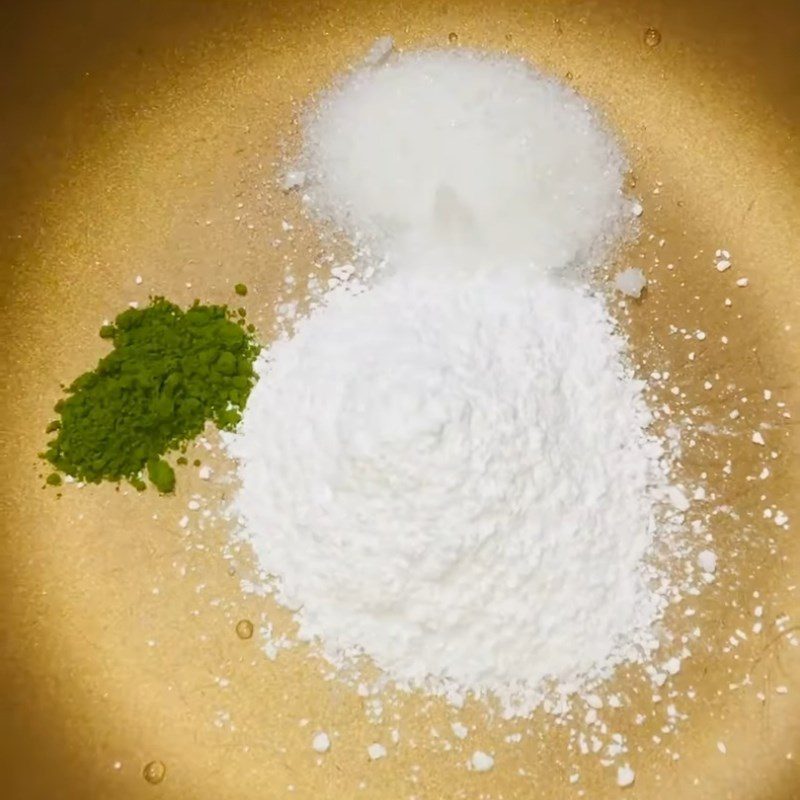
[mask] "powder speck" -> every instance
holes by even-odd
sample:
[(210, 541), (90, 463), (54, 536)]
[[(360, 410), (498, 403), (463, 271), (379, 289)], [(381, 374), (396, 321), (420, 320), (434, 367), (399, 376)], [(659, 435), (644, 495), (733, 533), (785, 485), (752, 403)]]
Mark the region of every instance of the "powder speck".
[(476, 750), (472, 755), (470, 759), (470, 765), (473, 770), (479, 772), (485, 772), (491, 770), (494, 765), (494, 758), (490, 755), (480, 750)]
[(468, 734), (468, 729), (463, 723), (457, 722), (451, 723), (451, 728), (455, 736), (460, 739), (465, 739)]
[(312, 748), (318, 753), (327, 753), (331, 746), (331, 741), (327, 733), (322, 731), (315, 734), (312, 740)]
[(369, 745), (367, 749), (368, 755), (370, 760), (377, 760), (383, 758), (387, 755), (387, 750), (382, 744), (378, 743), (374, 743)]
[(615, 288), (624, 294), (638, 299), (647, 284), (646, 278), (640, 269), (630, 268), (619, 273), (615, 279)]
[(698, 554), (697, 561), (702, 570), (708, 573), (714, 573), (716, 569), (717, 559), (716, 554), (709, 550), (703, 550)]
[(631, 769), (629, 765), (625, 764), (617, 769), (617, 784), (621, 787), (626, 787), (632, 785), (635, 780), (635, 773), (633, 769)]

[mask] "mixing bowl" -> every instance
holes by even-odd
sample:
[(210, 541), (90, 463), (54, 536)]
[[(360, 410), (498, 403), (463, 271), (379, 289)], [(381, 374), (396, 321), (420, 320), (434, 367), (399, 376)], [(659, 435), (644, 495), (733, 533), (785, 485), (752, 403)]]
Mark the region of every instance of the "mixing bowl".
[[(800, 225), (800, 7), (794, 2), (615, 0), (592, 2), (311, 0), (307, 2), (160, 0), (28, 0), (2, 9), (0, 194), (2, 445), (0, 455), (2, 539), (2, 796), (9, 798), (508, 798), (617, 797), (614, 769), (568, 749), (570, 730), (539, 714), (522, 724), (493, 719), (475, 703), (462, 713), (475, 732), (445, 748), (448, 709), (417, 695), (397, 699), (381, 728), (370, 721), (364, 698), (341, 682), (324, 680), (300, 648), (270, 659), (260, 649), (259, 623), (280, 614), (265, 598), (241, 592), (240, 579), (249, 569), (247, 553), (226, 546), (229, 531), (218, 521), (192, 533), (179, 525), (188, 497), (202, 486), (190, 470), (172, 499), (115, 486), (45, 488), (39, 453), (60, 385), (91, 366), (105, 349), (96, 329), (128, 304), (158, 293), (178, 302), (235, 302), (233, 284), (246, 282), (248, 315), (267, 333), (287, 262), (282, 219), (300, 219), (298, 199), (276, 187), (274, 163), (296, 142), (298, 105), (363, 56), (375, 38), (390, 33), (399, 47), (479, 47), (523, 56), (595, 101), (618, 132), (632, 162), (630, 185), (644, 205), (642, 236), (621, 258), (647, 271), (648, 296), (619, 315), (641, 368), (671, 371), (687, 395), (678, 402), (664, 389), (654, 402), (703, 409), (681, 464), (733, 510), (711, 523), (721, 567), (718, 581), (694, 604), (703, 632), (660, 709), (674, 702), (687, 717), (669, 734), (647, 696), (613, 718), (627, 739), (637, 781), (623, 792), (631, 798), (736, 798), (756, 800), (800, 798), (800, 654), (794, 626), (800, 612), (800, 524), (798, 440), (792, 414), (797, 404)], [(398, 728), (400, 741), (392, 756), (370, 764), (365, 748), (386, 726)], [(769, 482), (754, 480), (756, 459), (770, 458), (749, 440), (754, 428), (762, 429), (773, 458)], [(293, 265), (320, 245), (302, 221), (291, 239)], [(478, 776), (463, 765), (474, 748), (497, 753), (494, 770)], [(324, 759), (309, 745), (320, 726), (337, 734)], [(715, 249), (729, 250), (735, 267), (723, 275), (713, 268)], [(692, 364), (683, 331), (708, 333)], [(762, 512), (774, 505), (791, 520), (787, 531)], [(225, 502), (225, 486), (203, 487), (212, 504)], [(763, 606), (763, 633), (751, 633), (755, 606)], [(732, 400), (747, 412), (738, 421), (728, 418)], [(526, 733), (519, 744), (504, 739), (518, 730)], [(581, 780), (568, 782), (577, 763)]]

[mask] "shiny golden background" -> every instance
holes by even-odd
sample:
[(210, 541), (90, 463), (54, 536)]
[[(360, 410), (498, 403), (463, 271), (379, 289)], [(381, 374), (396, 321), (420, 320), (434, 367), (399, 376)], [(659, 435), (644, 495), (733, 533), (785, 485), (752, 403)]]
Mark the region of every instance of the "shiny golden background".
[[(563, 76), (603, 108), (627, 145), (645, 210), (643, 237), (625, 258), (644, 267), (651, 282), (645, 301), (620, 312), (644, 371), (670, 369), (688, 396), (658, 398), (680, 409), (702, 407), (705, 421), (726, 425), (725, 437), (698, 430), (683, 463), (687, 478), (707, 471), (709, 487), (739, 511), (739, 521), (721, 517), (712, 525), (723, 574), (696, 607), (705, 636), (676, 681), (678, 706), (690, 717), (655, 746), (662, 717), (634, 726), (632, 713), (654, 711), (648, 696), (608, 718), (628, 738), (637, 779), (631, 798), (800, 798), (800, 655), (772, 625), (781, 614), (798, 615), (798, 441), (791, 421), (760, 399), (764, 388), (796, 408), (800, 282), (800, 11), (795, 2), (417, 2), (190, 2), (186, 0), (29, 0), (0, 10), (0, 180), (2, 451), (0, 459), (2, 537), (2, 797), (16, 798), (558, 798), (618, 796), (613, 770), (566, 750), (566, 733), (539, 715), (527, 724), (500, 723), (475, 703), (458, 716), (478, 726), (466, 742), (445, 750), (430, 728), (446, 736), (452, 711), (414, 696), (388, 704), (383, 725), (368, 722), (362, 698), (339, 682), (322, 680), (319, 666), (294, 649), (271, 662), (259, 650), (259, 637), (239, 639), (235, 623), (276, 616), (266, 600), (242, 595), (238, 579), (249, 571), (247, 554), (225, 551), (225, 527), (178, 526), (193, 490), (223, 501), (226, 487), (202, 485), (191, 468), (179, 473), (179, 495), (171, 500), (109, 486), (45, 491), (37, 456), (60, 384), (92, 365), (104, 347), (95, 334), (102, 320), (149, 294), (237, 303), (230, 287), (240, 280), (252, 287), (245, 305), (266, 336), (287, 253), (298, 268), (317, 246), (292, 197), (276, 193), (274, 162), (294, 136), (297, 105), (364, 54), (376, 35), (393, 34), (399, 46), (482, 46), (524, 55), (548, 71)], [(751, 623), (754, 590), (765, 607), (765, 633), (726, 653), (721, 649), (734, 628)], [(749, 441), (749, 432), (763, 420), (769, 449), (777, 451), (768, 485), (746, 480), (764, 457)], [(796, 519), (788, 534), (761, 518), (762, 493)], [(476, 747), (496, 752), (496, 768), (485, 776), (468, 773), (463, 762)], [(381, 762), (368, 764), (365, 746), (388, 739), (389, 727), (400, 728), (400, 744)], [(320, 764), (309, 741), (317, 728), (339, 733)], [(721, 276), (712, 267), (717, 246), (733, 252), (735, 268)], [(709, 332), (702, 345), (668, 333), (668, 324)], [(278, 248), (283, 217), (297, 222), (298, 230)], [(728, 422), (727, 411), (735, 404), (746, 409), (742, 421)], [(521, 744), (504, 744), (506, 733), (528, 730)], [(644, 42), (651, 26), (662, 34), (656, 47)], [(707, 378), (720, 386), (711, 396), (701, 386)], [(580, 783), (567, 783), (574, 764), (580, 768)], [(747, 290), (733, 286), (742, 274), (751, 279)], [(729, 457), (735, 466), (729, 478), (720, 470)]]

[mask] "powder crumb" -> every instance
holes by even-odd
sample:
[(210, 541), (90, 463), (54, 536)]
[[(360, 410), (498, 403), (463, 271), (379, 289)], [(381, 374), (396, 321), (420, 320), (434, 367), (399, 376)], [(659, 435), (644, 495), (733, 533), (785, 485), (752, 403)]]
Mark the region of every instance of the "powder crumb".
[(494, 765), (494, 758), (490, 755), (480, 750), (476, 750), (472, 755), (470, 759), (470, 766), (474, 771), (481, 772), (486, 772), (492, 769)]
[(757, 431), (752, 433), (751, 440), (752, 442), (758, 445), (763, 446), (765, 445), (765, 441), (762, 434)]
[(451, 724), (451, 728), (453, 733), (457, 738), (462, 740), (466, 738), (469, 732), (467, 726), (460, 722), (455, 722)]
[(635, 780), (635, 773), (633, 769), (631, 769), (629, 765), (625, 764), (617, 769), (617, 785), (621, 787), (627, 787), (633, 784)]
[(141, 275), (137, 275), (135, 278), (135, 283), (136, 285), (140, 285), (143, 283), (143, 279)]
[(200, 467), (198, 471), (198, 475), (200, 479), (206, 481), (210, 479), (213, 473), (212, 469), (206, 465)]
[(585, 697), (586, 703), (593, 709), (601, 709), (603, 706), (603, 700), (599, 695), (595, 694), (590, 694)]
[(731, 262), (726, 259), (722, 259), (716, 262), (716, 267), (717, 271), (722, 272), (728, 270), (731, 266)]
[(326, 732), (320, 731), (312, 738), (312, 746), (313, 750), (320, 754), (328, 752), (331, 746), (331, 742), (330, 738)]
[(374, 743), (368, 746), (367, 751), (370, 761), (378, 760), (384, 758), (387, 754), (387, 750), (382, 744), (378, 743)]
[(616, 289), (624, 294), (635, 298), (639, 298), (647, 284), (647, 281), (641, 269), (629, 268), (621, 272), (616, 276), (614, 284)]
[(742, 277), (744, 278), (741, 278), (737, 279), (736, 284), (737, 286), (742, 288), (747, 287), (749, 283), (749, 279)]
[(717, 557), (715, 553), (709, 550), (703, 550), (698, 554), (697, 561), (702, 570), (712, 575), (716, 570), (717, 562)]
[(681, 661), (678, 657), (673, 657), (664, 664), (664, 668), (666, 672), (670, 675), (675, 675), (679, 673), (681, 668)]

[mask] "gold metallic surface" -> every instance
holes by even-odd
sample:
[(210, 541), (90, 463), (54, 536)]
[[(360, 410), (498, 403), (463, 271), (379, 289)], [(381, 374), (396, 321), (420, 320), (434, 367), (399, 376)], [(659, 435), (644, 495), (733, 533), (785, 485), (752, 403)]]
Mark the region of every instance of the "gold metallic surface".
[[(231, 287), (246, 282), (248, 314), (267, 332), (288, 251), (298, 266), (315, 239), (300, 221), (296, 199), (275, 191), (274, 163), (295, 132), (296, 105), (361, 57), (376, 36), (390, 33), (400, 46), (477, 46), (517, 53), (569, 81), (602, 107), (626, 144), (645, 209), (642, 238), (626, 255), (627, 263), (641, 263), (651, 282), (646, 297), (621, 314), (643, 370), (669, 370), (687, 395), (656, 398), (727, 431), (723, 437), (699, 428), (682, 461), (689, 478), (706, 472), (709, 488), (738, 512), (711, 525), (722, 570), (717, 583), (695, 603), (703, 635), (676, 681), (678, 710), (689, 714), (676, 733), (663, 734), (649, 695), (608, 717), (628, 739), (637, 779), (627, 798), (800, 798), (800, 652), (773, 625), (781, 615), (800, 616), (800, 461), (796, 428), (764, 391), (798, 412), (800, 266), (800, 8), (794, 2), (555, 2), (452, 2), (119, 0), (27, 1), (0, 10), (0, 205), (2, 445), (0, 456), (2, 563), (0, 798), (411, 798), (530, 798), (617, 797), (613, 770), (567, 750), (567, 732), (540, 715), (522, 726), (495, 720), (475, 703), (459, 716), (477, 729), (446, 751), (430, 729), (446, 737), (453, 712), (421, 697), (399, 698), (373, 725), (357, 692), (327, 679), (300, 648), (268, 660), (241, 620), (259, 625), (276, 614), (264, 599), (241, 593), (238, 578), (248, 570), (247, 554), (227, 551), (224, 525), (178, 524), (193, 491), (221, 503), (226, 488), (201, 482), (192, 467), (179, 473), (179, 494), (170, 500), (111, 486), (44, 490), (38, 453), (60, 384), (92, 365), (104, 348), (96, 333), (102, 320), (149, 294), (240, 304)], [(726, 644), (757, 602), (764, 604), (765, 634)], [(478, 776), (463, 764), (475, 748), (496, 752), (495, 770)], [(385, 760), (369, 763), (366, 745), (388, 739), (394, 726), (401, 738)], [(795, 521), (787, 534), (760, 513), (772, 503)], [(733, 252), (735, 268), (721, 275), (712, 268), (715, 248)], [(320, 728), (332, 734), (331, 751), (320, 758), (310, 746)], [(293, 241), (273, 246), (285, 217), (299, 223)], [(753, 481), (770, 450), (770, 480)], [(708, 334), (703, 341), (670, 331), (669, 326)], [(762, 422), (767, 450), (749, 441)], [(503, 740), (515, 731), (530, 731), (518, 745)], [(582, 778), (568, 784), (575, 764)]]

